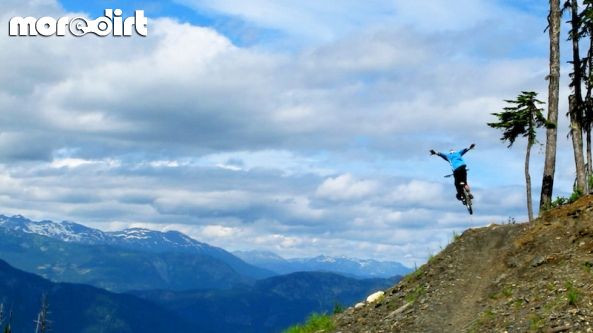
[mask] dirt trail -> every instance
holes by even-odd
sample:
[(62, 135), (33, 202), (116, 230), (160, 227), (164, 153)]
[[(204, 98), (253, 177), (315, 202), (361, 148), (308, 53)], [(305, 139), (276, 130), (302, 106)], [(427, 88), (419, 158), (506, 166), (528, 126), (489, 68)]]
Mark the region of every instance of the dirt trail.
[[(512, 235), (518, 228), (499, 226), (487, 231), (483, 230), (471, 230), (465, 233), (472, 233), (471, 238), (467, 234), (456, 244), (449, 249), (445, 258), (450, 260), (442, 260), (435, 262), (432, 268), (426, 271), (428, 275), (447, 277), (436, 281), (433, 288), (427, 289), (425, 303), (431, 303), (434, 305), (426, 307), (425, 311), (417, 313), (416, 324), (418, 331), (433, 332), (459, 332), (470, 331), (475, 320), (484, 309), (484, 300), (488, 295), (496, 279), (500, 277), (505, 268), (502, 256), (512, 245)], [(430, 302), (438, 297), (439, 301)]]
[(572, 204), (547, 212), (534, 223), (494, 225), (482, 228), (467, 230), (427, 263), (406, 277), (397, 285), (386, 291), (384, 298), (376, 302), (357, 308), (351, 308), (334, 317), (337, 327), (336, 333), (456, 333), (507, 332), (511, 333), (578, 332), (593, 332), (593, 196), (587, 196)]
[[(386, 308), (391, 311), (387, 319), (378, 317), (386, 315), (379, 305), (374, 309), (370, 307), (358, 310), (361, 318), (357, 319), (357, 323), (366, 323), (366, 327), (358, 329), (346, 314), (338, 318), (338, 323), (349, 328), (338, 332), (373, 332), (401, 332), (412, 333), (453, 332), (457, 333), (471, 331), (475, 320), (484, 309), (484, 301), (488, 296), (494, 283), (505, 269), (504, 254), (512, 247), (514, 235), (523, 228), (518, 225), (505, 225), (487, 228), (467, 230), (461, 237), (423, 267), (417, 277), (413, 274), (393, 289), (387, 292), (392, 302), (386, 302)], [(391, 314), (403, 305), (414, 302), (411, 308), (397, 316)]]
[(456, 288), (455, 290), (458, 295), (459, 301), (458, 305), (449, 313), (450, 317), (448, 324), (451, 327), (463, 327), (465, 331), (471, 329), (471, 325), (478, 316), (483, 310), (483, 301), (494, 282), (504, 271), (504, 264), (501, 259), (501, 253), (508, 249), (510, 240), (509, 233), (514, 229), (504, 228), (499, 228), (490, 234), (489, 237), (478, 237), (474, 239), (475, 245), (471, 247), (476, 251), (468, 255), (461, 258), (465, 261), (458, 264), (463, 267), (474, 267), (473, 271), (465, 270), (461, 270), (459, 279), (462, 283), (462, 288)]

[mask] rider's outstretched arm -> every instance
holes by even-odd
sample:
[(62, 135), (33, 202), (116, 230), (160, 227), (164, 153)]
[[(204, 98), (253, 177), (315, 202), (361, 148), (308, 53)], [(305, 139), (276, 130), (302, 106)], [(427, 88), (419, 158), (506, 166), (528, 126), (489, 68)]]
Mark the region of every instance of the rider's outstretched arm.
[(474, 148), (475, 146), (476, 145), (472, 143), (468, 148), (464, 148), (461, 152), (461, 154), (462, 156), (470, 150)]
[(430, 151), (431, 155), (435, 155), (439, 156), (445, 160), (446, 161), (448, 161), (448, 159), (445, 154), (442, 153), (434, 150), (432, 148)]

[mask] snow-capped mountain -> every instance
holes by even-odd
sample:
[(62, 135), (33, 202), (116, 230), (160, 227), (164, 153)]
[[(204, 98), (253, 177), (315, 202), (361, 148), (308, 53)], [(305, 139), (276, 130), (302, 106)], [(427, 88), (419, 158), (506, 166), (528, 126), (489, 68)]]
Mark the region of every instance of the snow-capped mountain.
[(87, 227), (83, 225), (68, 221), (56, 222), (46, 220), (42, 221), (33, 221), (20, 215), (9, 217), (0, 214), (0, 227), (10, 230), (41, 235), (68, 242), (88, 244), (103, 244), (143, 250), (148, 250), (156, 252), (196, 252), (204, 254), (206, 252), (218, 252), (223, 250), (195, 240), (184, 234), (176, 231), (161, 232), (142, 228), (131, 228), (119, 231), (109, 232), (104, 232), (100, 230)]
[(319, 256), (312, 258), (301, 258), (285, 259), (272, 252), (264, 251), (242, 251), (233, 253), (248, 263), (282, 274), (287, 274), (302, 271), (325, 271), (338, 273), (352, 276), (368, 278), (381, 277), (385, 278), (399, 275), (404, 276), (412, 270), (397, 262), (380, 261), (367, 259), (359, 259), (344, 257)]
[(161, 232), (142, 228), (131, 228), (120, 231), (106, 232), (69, 221), (55, 222), (46, 220), (42, 221), (33, 221), (20, 215), (9, 217), (0, 214), (0, 228), (13, 232), (20, 232), (40, 235), (67, 242), (91, 245), (107, 245), (134, 250), (158, 253), (182, 253), (206, 255), (221, 260), (237, 271), (256, 278), (269, 277), (272, 273), (246, 263), (242, 260), (223, 249), (200, 242), (180, 232), (174, 231)]
[(65, 221), (58, 223), (46, 220), (42, 221), (32, 221), (20, 215), (16, 215), (11, 217), (0, 215), (0, 227), (8, 230), (36, 234), (53, 238), (69, 242), (77, 242), (89, 244), (101, 244), (109, 241), (109, 235), (99, 230), (86, 227), (82, 225)]
[(107, 245), (134, 250), (157, 253), (182, 253), (206, 255), (222, 261), (237, 271), (252, 277), (258, 278), (271, 276), (273, 272), (284, 274), (302, 271), (325, 271), (366, 278), (373, 277), (390, 277), (409, 273), (410, 269), (397, 262), (390, 262), (339, 257), (320, 256), (312, 258), (304, 258), (286, 259), (274, 253), (266, 251), (258, 251), (236, 252), (232, 254), (222, 249), (198, 241), (178, 231), (161, 232), (142, 228), (133, 228), (111, 232), (106, 232), (69, 221), (55, 222), (46, 220), (42, 221), (33, 221), (20, 215), (9, 217), (0, 214), (0, 228), (13, 232), (19, 232), (40, 235), (67, 242), (91, 245)]
[(180, 232), (174, 231), (161, 232), (142, 228), (130, 228), (121, 231), (107, 232), (114, 244), (124, 245), (128, 247), (159, 252), (197, 252), (202, 253), (207, 252), (216, 251), (216, 248), (204, 243), (199, 242)]

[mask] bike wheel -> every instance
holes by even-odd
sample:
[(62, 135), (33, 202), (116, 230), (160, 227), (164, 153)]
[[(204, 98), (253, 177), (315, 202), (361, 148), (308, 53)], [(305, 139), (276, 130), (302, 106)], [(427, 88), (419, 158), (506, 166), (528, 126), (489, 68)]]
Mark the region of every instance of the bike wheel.
[(473, 214), (472, 201), (471, 197), (468, 191), (464, 188), (463, 191), (463, 196), (464, 194), (466, 208), (467, 208), (470, 215), (472, 215)]

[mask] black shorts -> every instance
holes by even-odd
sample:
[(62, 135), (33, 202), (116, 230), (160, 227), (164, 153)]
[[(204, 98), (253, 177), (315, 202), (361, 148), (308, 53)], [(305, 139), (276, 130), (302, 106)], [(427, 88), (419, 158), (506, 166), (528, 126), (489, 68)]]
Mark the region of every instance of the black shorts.
[(455, 185), (458, 190), (458, 192), (461, 188), (461, 183), (467, 184), (467, 170), (465, 165), (463, 165), (456, 169), (455, 169), (453, 174), (454, 176), (455, 181)]

